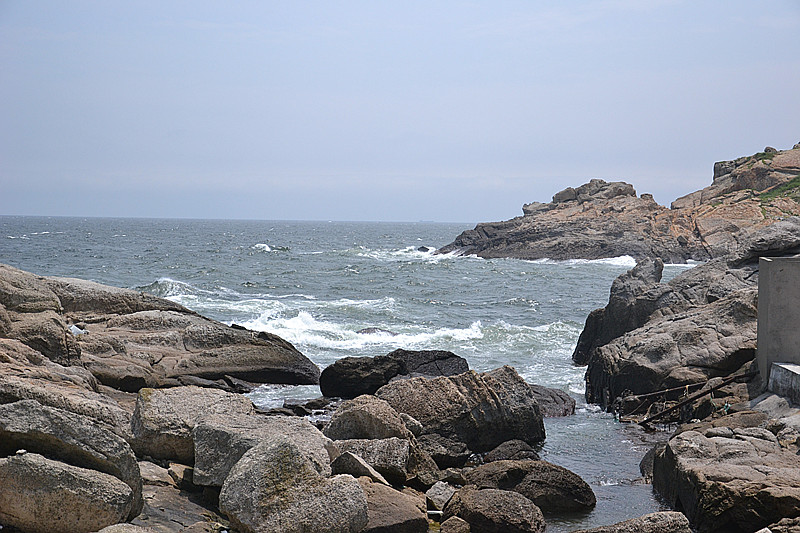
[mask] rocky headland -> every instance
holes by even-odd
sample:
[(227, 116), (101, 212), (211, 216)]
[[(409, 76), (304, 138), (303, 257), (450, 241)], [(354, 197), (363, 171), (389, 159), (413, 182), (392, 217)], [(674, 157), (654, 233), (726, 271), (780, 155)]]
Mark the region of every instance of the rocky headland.
[(595, 179), (576, 188), (570, 187), (555, 194), (551, 203), (534, 202), (523, 206), (523, 215), (504, 222), (482, 223), (456, 237), (455, 241), (439, 249), (438, 253), (474, 254), (486, 258), (506, 257), (533, 260), (548, 258), (554, 260), (608, 258), (629, 255), (636, 259), (657, 258), (666, 263), (683, 263), (689, 260), (704, 261), (727, 254), (737, 248), (736, 234), (741, 230), (765, 227), (788, 216), (800, 216), (800, 143), (790, 150), (779, 151), (770, 147), (752, 156), (714, 163), (713, 183), (705, 188), (675, 200), (669, 208), (658, 204), (650, 194), (637, 195), (633, 186), (624, 182), (611, 182)]

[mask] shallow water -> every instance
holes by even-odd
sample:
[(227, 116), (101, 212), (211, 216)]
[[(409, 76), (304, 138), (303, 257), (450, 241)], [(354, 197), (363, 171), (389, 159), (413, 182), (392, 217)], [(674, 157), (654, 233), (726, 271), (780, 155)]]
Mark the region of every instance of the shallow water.
[[(587, 515), (575, 517), (548, 517), (548, 531), (555, 532), (610, 523), (660, 509), (648, 485), (637, 484), (638, 462), (654, 438), (615, 421), (613, 417), (583, 403), (584, 369), (572, 366), (570, 356), (589, 311), (606, 304), (612, 280), (635, 264), (629, 257), (597, 261), (529, 261), (433, 255), (419, 247), (436, 248), (448, 243), (470, 224), (308, 222), (0, 217), (0, 261), (41, 274), (77, 277), (145, 291), (173, 300), (212, 318), (278, 334), (289, 341), (322, 368), (343, 356), (380, 355), (397, 348), (450, 350), (466, 358), (472, 368), (481, 371), (512, 364), (527, 381), (566, 390), (579, 401), (578, 413), (571, 418), (546, 420), (547, 439), (542, 450), (545, 459), (573, 470), (588, 481), (598, 496), (598, 507)], [(311, 398), (320, 395), (317, 387), (264, 386), (251, 397), (262, 406), (278, 406), (284, 397)], [(664, 270), (667, 279), (687, 267), (669, 264)], [(359, 333), (363, 328), (378, 328), (386, 332)]]

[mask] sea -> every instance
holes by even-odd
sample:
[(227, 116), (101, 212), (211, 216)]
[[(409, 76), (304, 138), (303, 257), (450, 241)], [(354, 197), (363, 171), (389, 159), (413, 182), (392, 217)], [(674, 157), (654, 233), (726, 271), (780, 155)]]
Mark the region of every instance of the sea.
[[(421, 222), (417, 223), (30, 217), (0, 216), (0, 262), (42, 275), (75, 277), (151, 293), (174, 301), (211, 318), (277, 334), (294, 345), (322, 369), (345, 356), (380, 356), (398, 348), (449, 350), (467, 359), (471, 369), (484, 371), (511, 364), (528, 382), (565, 390), (578, 401), (575, 416), (545, 419), (547, 437), (540, 451), (541, 458), (574, 471), (590, 484), (598, 499), (597, 507), (587, 514), (546, 516), (549, 533), (606, 525), (665, 508), (639, 474), (639, 460), (654, 443), (667, 437), (664, 433), (648, 433), (584, 402), (584, 368), (572, 365), (571, 355), (588, 313), (606, 304), (612, 280), (636, 264), (631, 257), (570, 261), (495, 259), (432, 253), (475, 224)], [(264, 385), (249, 395), (262, 408), (280, 407), (285, 399), (309, 399), (321, 396), (317, 386)], [(690, 267), (667, 264), (664, 274), (666, 280)]]

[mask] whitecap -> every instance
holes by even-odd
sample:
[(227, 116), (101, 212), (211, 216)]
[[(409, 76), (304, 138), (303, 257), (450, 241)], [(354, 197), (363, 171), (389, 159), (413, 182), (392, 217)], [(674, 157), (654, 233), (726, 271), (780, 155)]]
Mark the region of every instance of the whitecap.
[(268, 252), (272, 250), (272, 249), (268, 244), (264, 243), (259, 243), (254, 245), (250, 248), (257, 250), (265, 252)]

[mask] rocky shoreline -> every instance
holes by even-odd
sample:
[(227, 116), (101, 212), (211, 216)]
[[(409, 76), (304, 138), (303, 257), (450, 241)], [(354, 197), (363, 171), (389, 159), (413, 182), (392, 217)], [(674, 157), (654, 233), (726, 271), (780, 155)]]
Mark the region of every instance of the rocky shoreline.
[(532, 260), (600, 259), (629, 255), (637, 259), (660, 259), (666, 263), (684, 263), (689, 260), (704, 261), (727, 254), (739, 246), (735, 236), (740, 230), (762, 228), (787, 217), (800, 215), (800, 143), (790, 150), (779, 151), (770, 147), (752, 156), (715, 163), (712, 185), (675, 200), (669, 208), (659, 205), (650, 194), (637, 194), (632, 184), (595, 179), (577, 188), (570, 187), (555, 194), (551, 203), (529, 203), (522, 207), (523, 215), (504, 222), (484, 223), (462, 233), (451, 243), (439, 249), (437, 253), (473, 254), (485, 258), (505, 257)]

